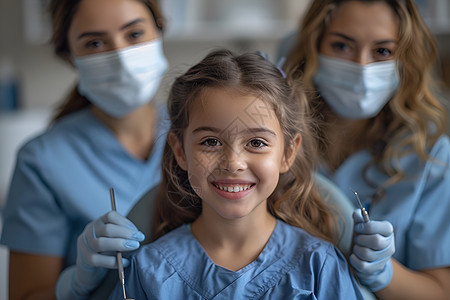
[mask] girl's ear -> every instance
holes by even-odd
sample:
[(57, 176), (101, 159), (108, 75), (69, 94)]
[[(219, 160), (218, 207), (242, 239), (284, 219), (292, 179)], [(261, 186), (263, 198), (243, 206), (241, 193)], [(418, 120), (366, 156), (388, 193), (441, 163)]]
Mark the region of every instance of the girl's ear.
[(187, 163), (186, 158), (182, 144), (178, 137), (172, 132), (170, 132), (168, 136), (168, 141), (174, 154), (176, 160), (181, 169), (182, 169), (187, 172)]
[(285, 151), (285, 155), (281, 164), (280, 173), (286, 173), (290, 168), (294, 162), (297, 154), (301, 146), (302, 137), (299, 133), (294, 139), (291, 144), (289, 148)]

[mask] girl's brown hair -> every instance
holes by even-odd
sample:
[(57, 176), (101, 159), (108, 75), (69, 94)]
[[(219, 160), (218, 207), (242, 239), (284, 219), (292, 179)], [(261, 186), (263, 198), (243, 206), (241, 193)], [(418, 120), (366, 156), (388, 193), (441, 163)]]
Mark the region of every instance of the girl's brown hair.
[[(82, 0), (52, 0), (49, 5), (49, 8), (52, 19), (53, 34), (51, 40), (55, 54), (57, 55), (67, 62), (71, 63), (70, 56), (70, 50), (68, 42), (68, 33), (73, 17), (77, 10), (79, 5)], [(51, 122), (53, 122), (65, 116), (80, 110), (90, 105), (90, 102), (78, 92), (78, 87), (76, 86), (69, 94), (63, 103), (56, 110)], [(143, 3), (149, 10), (155, 21), (157, 27), (161, 32), (164, 27), (164, 20), (158, 5), (157, 0), (133, 0)]]
[[(413, 0), (351, 0), (370, 3), (383, 2), (390, 6), (397, 16), (399, 21), (398, 44), (395, 54), (400, 74), (400, 84), (396, 93), (382, 111), (371, 120), (366, 131), (377, 132), (368, 144), (375, 157), (372, 163), (392, 178), (384, 186), (378, 188), (377, 194), (382, 195), (385, 187), (396, 182), (406, 176), (396, 162), (401, 157), (413, 151), (417, 153), (424, 160), (429, 159), (426, 152), (445, 131), (447, 119), (445, 109), (433, 95), (431, 85), (432, 69), (438, 57), (437, 47), (434, 38), (421, 17)], [(333, 13), (341, 4), (350, 0), (314, 0), (304, 18), (295, 45), (290, 54), (285, 65), (286, 72), (290, 80), (303, 82), (308, 90), (316, 91), (311, 97), (310, 104), (316, 119), (326, 118), (326, 109), (329, 109), (318, 95), (313, 84), (313, 77), (317, 69), (319, 45), (329, 21), (333, 17)], [(320, 147), (322, 157), (327, 149), (326, 139), (322, 138)], [(326, 137), (327, 126), (323, 126), (319, 136)]]
[[(302, 145), (289, 172), (280, 175), (279, 183), (267, 202), (268, 210), (272, 215), (290, 224), (301, 228), (316, 236), (332, 241), (335, 237), (333, 216), (320, 197), (312, 179), (315, 157), (315, 140), (312, 136), (307, 110), (306, 99), (301, 87), (297, 86), (294, 91), (276, 67), (257, 53), (251, 53), (236, 55), (226, 49), (209, 53), (203, 60), (176, 79), (171, 89), (168, 102), (168, 110), (171, 122), (170, 132), (183, 142), (183, 133), (188, 126), (190, 109), (195, 101), (201, 101), (203, 92), (210, 88), (232, 89), (248, 95), (254, 95), (266, 102), (275, 113), (283, 133), (285, 151), (292, 151), (292, 142), (300, 134), (302, 138)], [(182, 224), (193, 222), (201, 214), (201, 199), (190, 186), (187, 172), (182, 170), (178, 165), (170, 145), (166, 142), (162, 162), (162, 181), (157, 198), (156, 215), (154, 219), (153, 236), (157, 238)]]

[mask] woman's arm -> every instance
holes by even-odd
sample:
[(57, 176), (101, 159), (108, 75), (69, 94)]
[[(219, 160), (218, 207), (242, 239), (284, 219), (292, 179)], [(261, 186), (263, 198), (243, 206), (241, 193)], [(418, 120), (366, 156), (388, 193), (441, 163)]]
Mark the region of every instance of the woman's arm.
[(420, 299), (435, 300), (446, 300), (450, 299), (450, 267), (438, 268), (421, 271), (414, 271), (407, 268), (392, 258), (393, 270), (393, 276), (390, 285), (374, 294), (381, 300), (400, 300), (404, 299), (411, 300)]
[(10, 252), (9, 279), (9, 300), (33, 300), (56, 299), (55, 292), (56, 281), (63, 268), (63, 258), (54, 256), (49, 256), (29, 254), (12, 251)]

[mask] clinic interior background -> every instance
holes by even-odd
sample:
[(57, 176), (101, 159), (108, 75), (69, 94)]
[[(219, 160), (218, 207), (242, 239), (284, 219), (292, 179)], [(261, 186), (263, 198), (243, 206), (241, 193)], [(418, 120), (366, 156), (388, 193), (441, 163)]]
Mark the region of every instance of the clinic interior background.
[[(59, 104), (76, 83), (77, 76), (73, 69), (54, 55), (48, 41), (51, 32), (48, 15), (44, 9), (49, 0), (0, 0), (0, 86), (13, 77), (19, 92), (16, 107), (0, 103), (0, 230), (2, 222), (1, 209), (4, 203), (17, 149), (26, 140), (46, 128), (52, 110)], [(163, 12), (167, 19), (167, 27), (163, 37), (165, 52), (170, 64), (170, 68), (164, 79), (157, 96), (158, 101), (164, 101), (173, 78), (204, 57), (209, 51), (223, 46), (239, 52), (260, 50), (268, 54), (272, 61), (276, 60), (279, 42), (287, 35), (295, 30), (310, 0), (160, 0)], [(444, 89), (442, 97), (450, 100), (450, 0), (416, 0), (424, 17), (438, 40), (441, 62), (436, 70), (443, 83)], [(6, 279), (4, 273), (6, 269), (6, 249), (1, 249), (0, 271), (0, 291), (6, 291)], [(4, 297), (2, 292), (0, 298)]]

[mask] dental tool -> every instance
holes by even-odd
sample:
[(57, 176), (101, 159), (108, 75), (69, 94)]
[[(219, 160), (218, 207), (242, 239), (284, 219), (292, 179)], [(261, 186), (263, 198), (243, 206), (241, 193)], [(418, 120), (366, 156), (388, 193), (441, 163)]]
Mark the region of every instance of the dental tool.
[(358, 201), (361, 211), (365, 224), (366, 223), (370, 221), (369, 215), (367, 211), (363, 205), (362, 204), (357, 192), (355, 191), (351, 188), (349, 188), (355, 195)]
[[(118, 271), (119, 277), (121, 284), (122, 287), (124, 300), (134, 300), (134, 299), (126, 297), (125, 285), (125, 281), (123, 265), (122, 260), (122, 253), (119, 251), (117, 251), (116, 256), (118, 267)], [(116, 211), (115, 197), (114, 190), (113, 188), (110, 188), (110, 195), (112, 210)]]

